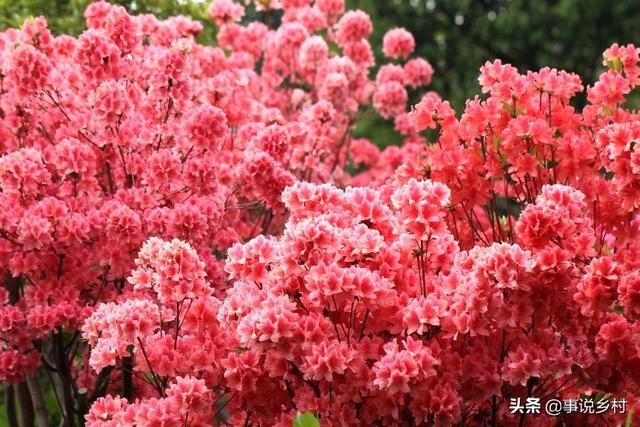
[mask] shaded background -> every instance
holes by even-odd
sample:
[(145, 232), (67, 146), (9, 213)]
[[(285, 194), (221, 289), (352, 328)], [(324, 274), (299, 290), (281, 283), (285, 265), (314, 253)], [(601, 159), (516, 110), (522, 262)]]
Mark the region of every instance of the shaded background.
[[(585, 86), (592, 84), (603, 70), (602, 52), (614, 42), (621, 44), (640, 43), (640, 0), (347, 0), (349, 6), (363, 9), (373, 17), (374, 25), (373, 46), (380, 46), (384, 33), (395, 26), (405, 26), (416, 38), (416, 54), (427, 58), (436, 70), (429, 89), (435, 90), (445, 99), (449, 100), (458, 113), (464, 108), (465, 100), (480, 94), (480, 87), (477, 80), (480, 66), (488, 60), (500, 59), (515, 66), (522, 72), (539, 69), (545, 66), (575, 72), (580, 75)], [(362, 136), (369, 136), (381, 145), (399, 142), (391, 127), (371, 112), (360, 130)], [(584, 105), (587, 96), (580, 95), (574, 100), (577, 107)], [(640, 97), (636, 93), (632, 105), (640, 107)], [(375, 137), (376, 133), (381, 135), (382, 144)]]

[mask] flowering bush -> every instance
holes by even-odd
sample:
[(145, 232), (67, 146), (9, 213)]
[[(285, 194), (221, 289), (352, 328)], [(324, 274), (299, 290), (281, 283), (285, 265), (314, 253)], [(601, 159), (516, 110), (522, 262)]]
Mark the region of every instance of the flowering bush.
[[(434, 70), (424, 58), (410, 58), (416, 43), (409, 32), (395, 27), (384, 38), (382, 51), (392, 62), (381, 65), (373, 78), (372, 22), (364, 11), (346, 11), (342, 0), (213, 1), (208, 11), (219, 28), (217, 48), (196, 43), (199, 24), (179, 16), (162, 22), (149, 15), (130, 16), (123, 8), (98, 1), (84, 11), (89, 29), (77, 38), (52, 36), (41, 17), (0, 35), (0, 205), (0, 268), (6, 280), (0, 291), (0, 380), (18, 389), (23, 417), (38, 403), (38, 371), (48, 371), (67, 426), (83, 421), (90, 425), (290, 425), (297, 413), (313, 411), (324, 425), (556, 425), (556, 418), (509, 411), (510, 399), (562, 397), (596, 400), (608, 395), (626, 399), (633, 408), (640, 394), (640, 275), (640, 116), (625, 107), (625, 99), (640, 83), (640, 50), (615, 44), (603, 54), (607, 72), (587, 91), (589, 105), (578, 111), (570, 102), (584, 88), (579, 76), (549, 68), (525, 74), (497, 60), (483, 65), (479, 80), (485, 96), (469, 100), (461, 116), (432, 91), (410, 110), (410, 94), (429, 83)], [(405, 143), (381, 151), (368, 140), (351, 136), (361, 111), (370, 106), (394, 124)], [(281, 20), (273, 29), (259, 22), (242, 23), (246, 7), (280, 11)], [(564, 415), (566, 423), (624, 422), (625, 414), (572, 414)]]

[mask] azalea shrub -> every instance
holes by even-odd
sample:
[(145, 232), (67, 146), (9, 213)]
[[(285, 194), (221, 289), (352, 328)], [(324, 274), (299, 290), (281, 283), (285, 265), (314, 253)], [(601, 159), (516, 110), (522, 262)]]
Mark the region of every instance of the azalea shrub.
[[(606, 70), (594, 84), (585, 86), (578, 75), (548, 68), (524, 74), (497, 59), (479, 69), (482, 92), (457, 113), (436, 93), (426, 91), (434, 70), (426, 59), (414, 56), (414, 36), (400, 27), (388, 31), (380, 48), (388, 62), (375, 66), (371, 18), (362, 10), (345, 11), (343, 0), (213, 1), (208, 10), (218, 29), (216, 47), (197, 43), (201, 25), (182, 16), (160, 21), (150, 15), (131, 16), (122, 7), (99, 1), (85, 9), (88, 29), (76, 38), (52, 35), (42, 17), (0, 34), (0, 267), (5, 281), (0, 293), (0, 380), (4, 383), (11, 420), (46, 420), (42, 390), (53, 390), (64, 425), (115, 426), (289, 425), (314, 414), (322, 425), (556, 425), (558, 417), (511, 411), (513, 399), (625, 399), (631, 415), (640, 394), (640, 115), (625, 106), (626, 99), (640, 84), (640, 49), (615, 43), (603, 54)], [(363, 112), (372, 110), (393, 123), (404, 144), (380, 150), (375, 140), (353, 136)], [(631, 422), (627, 413), (562, 413), (562, 422), (573, 425)], [(275, 17), (269, 25), (243, 19), (248, 8)], [(588, 105), (580, 110), (571, 105), (574, 95), (586, 91)]]

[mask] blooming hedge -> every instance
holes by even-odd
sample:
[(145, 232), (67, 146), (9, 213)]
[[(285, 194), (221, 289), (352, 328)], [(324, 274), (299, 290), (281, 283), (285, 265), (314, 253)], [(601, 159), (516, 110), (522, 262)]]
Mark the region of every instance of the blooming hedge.
[[(5, 278), (0, 294), (0, 380), (19, 394), (22, 419), (41, 416), (41, 390), (50, 379), (65, 425), (107, 426), (290, 425), (297, 413), (313, 411), (324, 425), (556, 425), (556, 417), (512, 413), (510, 399), (561, 397), (596, 401), (609, 396), (627, 400), (632, 410), (640, 393), (640, 115), (625, 108), (625, 99), (640, 83), (640, 49), (615, 44), (603, 53), (607, 70), (587, 91), (588, 105), (579, 111), (570, 101), (585, 89), (578, 75), (547, 68), (525, 74), (497, 60), (480, 68), (482, 96), (469, 100), (459, 116), (439, 95), (428, 91), (412, 109), (407, 103), (430, 81), (433, 71), (427, 60), (411, 56), (416, 42), (408, 31), (395, 27), (384, 36), (382, 51), (389, 60), (373, 76), (372, 22), (364, 11), (345, 11), (343, 0), (292, 0), (244, 2), (214, 0), (208, 11), (219, 28), (217, 48), (195, 42), (201, 24), (179, 16), (162, 22), (149, 15), (131, 16), (121, 7), (98, 1), (85, 10), (88, 29), (77, 38), (52, 35), (42, 17), (0, 34), (0, 268)], [(362, 112), (369, 108), (392, 121), (405, 143), (381, 150), (369, 140), (352, 136)], [(563, 414), (565, 424), (623, 423), (626, 414)], [(243, 21), (246, 7), (281, 11), (277, 26)]]

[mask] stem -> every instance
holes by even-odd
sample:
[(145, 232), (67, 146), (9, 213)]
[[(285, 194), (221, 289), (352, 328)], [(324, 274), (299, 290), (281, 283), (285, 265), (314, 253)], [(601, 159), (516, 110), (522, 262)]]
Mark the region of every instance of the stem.
[(261, 234), (266, 235), (268, 234), (268, 231), (274, 217), (273, 210), (269, 209), (266, 214), (266, 216), (262, 230)]
[(16, 409), (15, 400), (15, 393), (13, 385), (5, 385), (5, 401), (7, 417), (8, 427), (19, 427)]
[(123, 358), (122, 365), (121, 377), (122, 381), (122, 397), (126, 398), (130, 402), (132, 401), (133, 389), (132, 375), (133, 365), (133, 359), (131, 355), (127, 357)]
[(331, 410), (333, 399), (333, 391), (332, 382), (329, 382), (329, 410)]
[[(45, 371), (49, 380), (58, 408), (63, 408), (59, 395), (59, 391), (62, 388), (59, 382), (60, 381), (55, 381), (51, 373), (52, 371), (55, 372), (56, 370), (52, 365), (50, 368), (46, 368)], [(88, 412), (88, 407), (87, 410)]]
[(35, 415), (33, 407), (33, 403), (29, 389), (25, 381), (17, 385), (17, 389), (18, 399), (20, 403), (20, 419), (22, 427), (35, 427)]
[[(331, 173), (333, 173), (338, 165), (340, 160), (340, 156), (342, 149), (348, 140), (350, 144), (350, 139), (349, 134), (351, 126), (351, 122), (345, 130), (344, 134), (342, 136), (337, 148), (334, 161), (332, 166), (331, 169)], [(347, 150), (348, 152), (348, 148), (347, 146)]]
[[(29, 427), (34, 426), (34, 416), (33, 405), (30, 393), (26, 383), (23, 382), (14, 386), (7, 386), (6, 393), (7, 417), (10, 425), (18, 425), (18, 414), (16, 410), (15, 398), (16, 390), (20, 408), (20, 425), (24, 427)], [(15, 305), (19, 303), (21, 290), (23, 281), (21, 277), (14, 277), (7, 275), (4, 283), (9, 295), (9, 303)]]
[(42, 392), (42, 389), (39, 383), (38, 378), (35, 374), (27, 377), (27, 384), (32, 396), (36, 419), (39, 427), (49, 427), (48, 419), (48, 415), (47, 410)]
[(370, 313), (370, 309), (369, 311), (368, 307), (365, 313), (363, 321), (359, 335), (359, 341), (361, 341), (364, 336), (364, 333), (366, 325), (367, 320)]
[(176, 327), (174, 337), (173, 349), (176, 350), (177, 346), (177, 342), (180, 328), (180, 313), (182, 305), (182, 302), (177, 302), (176, 305)]
[(495, 394), (492, 397), (492, 403), (491, 422), (491, 426), (493, 427), (497, 427), (497, 408), (498, 410), (497, 403), (497, 398)]
[[(494, 394), (492, 397), (491, 421), (491, 427), (497, 427), (497, 415), (498, 409), (497, 396)], [(506, 346), (505, 348), (506, 340), (506, 330), (503, 330), (502, 332), (501, 347), (500, 345), (499, 363), (501, 364), (503, 363), (506, 355)]]
[(303, 374), (300, 370), (293, 362), (289, 361), (289, 365), (292, 369), (293, 373), (312, 389), (314, 392), (315, 396), (319, 398), (321, 395), (320, 388), (317, 383), (305, 379)]
[(20, 289), (22, 282), (20, 278), (18, 277), (7, 276), (5, 280), (5, 286), (9, 294), (9, 303), (13, 305), (17, 304), (20, 298)]
[[(79, 404), (79, 412), (82, 414), (86, 414), (93, 402), (99, 398), (104, 396), (106, 392), (109, 382), (110, 377), (113, 367), (109, 366), (102, 370), (98, 375), (95, 382), (95, 386), (90, 396), (84, 394), (80, 395)], [(81, 422), (83, 421), (81, 418)]]
[(424, 290), (423, 279), (424, 277), (422, 269), (423, 267), (421, 262), (422, 252), (422, 242), (420, 242), (417, 246), (417, 254), (416, 258), (418, 269), (418, 275), (420, 292), (424, 297)]
[(350, 338), (353, 327), (354, 329), (355, 323), (355, 312), (354, 308), (355, 308), (356, 299), (354, 298), (352, 302), (349, 317), (349, 325), (347, 333), (347, 344), (350, 345)]
[[(538, 380), (534, 377), (530, 377), (528, 381), (527, 382), (527, 399), (530, 397), (533, 389)], [(528, 412), (524, 411), (523, 411), (520, 417), (519, 422), (519, 427), (523, 427), (524, 425), (525, 418)]]
[(511, 213), (509, 197), (508, 188), (508, 184), (507, 177), (505, 177), (504, 185), (505, 195), (505, 199), (507, 214), (507, 224), (509, 228), (508, 233), (510, 241), (511, 243), (513, 240), (513, 231), (511, 223)]
[(155, 386), (156, 389), (161, 397), (165, 397), (163, 388), (161, 386), (155, 373), (155, 372), (152, 367), (147, 356), (144, 346), (140, 338), (138, 337), (137, 339), (139, 344), (145, 360), (152, 376), (153, 382)]
[(231, 395), (227, 401), (223, 403), (221, 407), (218, 409), (214, 415), (214, 418), (217, 418), (220, 413), (222, 412), (235, 396), (238, 393), (233, 393), (235, 394), (231, 394)]
[(74, 409), (72, 391), (72, 379), (66, 354), (63, 341), (62, 330), (60, 330), (52, 336), (53, 346), (58, 373), (62, 386), (62, 410), (64, 419), (63, 422), (63, 426), (68, 427), (74, 427), (76, 423), (75, 422)]

